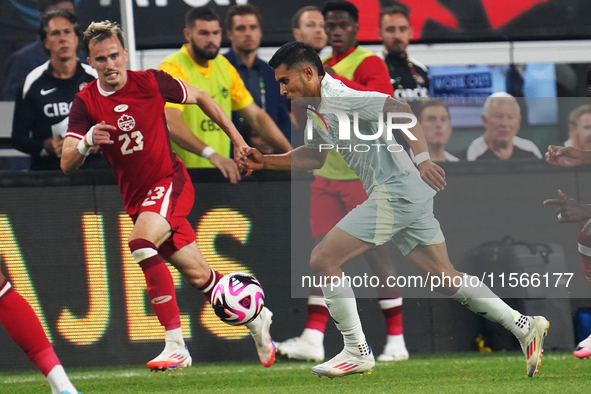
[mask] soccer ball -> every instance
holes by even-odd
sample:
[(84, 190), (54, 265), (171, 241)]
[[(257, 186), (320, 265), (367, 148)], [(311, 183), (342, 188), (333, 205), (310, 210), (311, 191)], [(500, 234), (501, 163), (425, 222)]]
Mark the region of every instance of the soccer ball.
[(216, 315), (224, 322), (231, 325), (241, 325), (246, 324), (254, 320), (262, 310), (264, 303), (264, 292), (259, 282), (252, 275), (242, 272), (238, 272), (223, 276), (213, 289), (211, 303)]

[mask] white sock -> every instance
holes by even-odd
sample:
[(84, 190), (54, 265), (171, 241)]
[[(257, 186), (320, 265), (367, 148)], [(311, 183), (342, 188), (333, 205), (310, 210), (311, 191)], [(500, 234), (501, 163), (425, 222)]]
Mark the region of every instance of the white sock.
[[(361, 324), (357, 309), (356, 301), (354, 293), (349, 283), (345, 281), (346, 283), (332, 289), (330, 285), (321, 287), (330, 314), (337, 327), (344, 337), (344, 343), (346, 347), (352, 347), (357, 348), (361, 345), (366, 344), (366, 340)], [(360, 350), (361, 354), (364, 351)]]
[(258, 333), (262, 327), (262, 315), (261, 317), (262, 312), (251, 322), (244, 325), (249, 329), (251, 333)]
[(394, 347), (399, 349), (406, 348), (405, 342), (403, 333), (398, 335), (389, 335), (387, 336), (387, 340), (386, 347), (390, 347), (388, 346)]
[(300, 337), (307, 342), (313, 345), (318, 347), (322, 347), (323, 345), (324, 333), (320, 332), (320, 331), (315, 329), (305, 328), (302, 333)]
[(181, 327), (179, 327), (179, 328), (171, 330), (167, 330), (165, 334), (165, 346), (168, 347), (169, 345), (175, 347), (179, 347), (183, 349), (185, 349), (185, 344)]
[(59, 394), (64, 391), (68, 391), (72, 394), (78, 394), (78, 392), (72, 384), (69, 379), (64, 369), (61, 365), (56, 365), (47, 376), (46, 378), (52, 390), (52, 394)]
[(462, 285), (455, 294), (449, 297), (468, 307), (469, 310), (491, 321), (499, 323), (515, 335), (519, 339), (525, 336), (529, 328), (529, 319), (525, 316), (510, 307), (502, 300), (497, 296), (483, 283), (476, 277), (468, 275), (464, 275)]

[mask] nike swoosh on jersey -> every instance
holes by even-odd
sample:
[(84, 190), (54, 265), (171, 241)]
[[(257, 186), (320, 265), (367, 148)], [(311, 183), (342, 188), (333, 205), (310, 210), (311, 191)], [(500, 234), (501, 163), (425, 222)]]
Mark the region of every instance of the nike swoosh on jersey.
[(55, 86), (54, 88), (46, 90), (42, 88), (40, 92), (42, 96), (44, 96), (53, 92), (57, 89)]

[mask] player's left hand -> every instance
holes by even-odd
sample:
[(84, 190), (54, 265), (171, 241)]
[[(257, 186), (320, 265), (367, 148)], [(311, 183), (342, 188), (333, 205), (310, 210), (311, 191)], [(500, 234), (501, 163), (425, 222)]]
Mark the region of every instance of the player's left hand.
[(579, 222), (591, 218), (591, 207), (583, 205), (558, 189), (559, 199), (548, 199), (543, 202), (544, 205), (558, 205), (559, 207), (556, 211), (558, 220), (560, 223), (575, 222)]
[(264, 155), (254, 148), (249, 148), (245, 157), (242, 158), (239, 163), (239, 169), (242, 171), (247, 171), (247, 174), (250, 174), (254, 170), (261, 170), (264, 165)]
[(209, 158), (210, 162), (219, 169), (223, 176), (227, 179), (229, 179), (230, 183), (235, 184), (240, 180), (240, 173), (237, 164), (234, 160), (224, 157), (214, 152)]
[(236, 164), (238, 167), (238, 171), (241, 172), (247, 171), (246, 172), (245, 176), (249, 176), (252, 172), (252, 170), (245, 170), (241, 167), (241, 163), (243, 162), (247, 155), (250, 148), (250, 146), (248, 146), (244, 141), (244, 145), (238, 145), (240, 146), (234, 145), (234, 160)]
[(430, 160), (424, 160), (418, 167), (422, 179), (431, 187), (438, 192), (442, 191), (446, 185), (445, 176), (445, 172), (441, 167), (434, 163)]
[(239, 161), (247, 155), (248, 151), (251, 148), (245, 142), (244, 145), (236, 146), (235, 144), (233, 149), (234, 159), (238, 165)]

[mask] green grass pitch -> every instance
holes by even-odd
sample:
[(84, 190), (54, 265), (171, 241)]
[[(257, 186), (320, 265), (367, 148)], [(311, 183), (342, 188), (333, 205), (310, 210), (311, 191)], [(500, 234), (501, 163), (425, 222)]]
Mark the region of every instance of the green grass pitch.
[[(159, 373), (150, 372), (144, 367), (135, 366), (115, 367), (79, 368), (66, 367), (71, 379), (78, 389), (85, 394), (142, 393), (174, 394), (187, 393), (308, 393), (435, 393), (439, 394), (480, 393), (587, 393), (591, 375), (591, 360), (579, 360), (569, 352), (556, 352), (546, 351), (539, 375), (527, 378), (524, 355), (516, 353), (468, 353), (425, 355), (412, 355), (408, 361), (377, 364), (372, 374), (354, 375), (332, 380), (316, 377), (310, 371), (313, 364), (278, 360), (272, 368), (265, 368), (254, 362), (198, 363), (189, 368), (173, 372)], [(20, 394), (52, 392), (41, 374), (35, 371), (18, 372), (0, 372), (0, 393)]]

